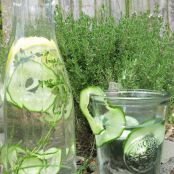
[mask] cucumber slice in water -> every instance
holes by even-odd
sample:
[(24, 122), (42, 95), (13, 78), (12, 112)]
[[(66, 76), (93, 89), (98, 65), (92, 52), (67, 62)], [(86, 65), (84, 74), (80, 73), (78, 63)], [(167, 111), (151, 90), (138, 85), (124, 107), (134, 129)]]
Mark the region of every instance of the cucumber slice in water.
[(18, 174), (40, 174), (41, 169), (44, 167), (44, 162), (41, 160), (35, 157), (28, 157), (30, 158), (25, 158), (22, 162), (19, 169)]
[(59, 149), (52, 147), (54, 148), (51, 148), (44, 152), (40, 152), (39, 157), (40, 159), (47, 160), (47, 166), (42, 169), (40, 173), (41, 174), (57, 174), (59, 172), (61, 163), (61, 149)]
[(81, 91), (80, 96), (80, 107), (84, 115), (88, 121), (89, 124), (91, 128), (93, 133), (96, 135), (96, 134), (100, 134), (104, 129), (103, 125), (101, 120), (98, 119), (98, 117), (92, 117), (92, 116), (89, 111), (88, 108), (89, 103), (90, 99), (90, 96), (93, 95), (99, 95), (103, 96), (104, 94), (102, 90), (100, 88), (96, 87), (89, 87)]
[(1, 152), (1, 163), (2, 163), (5, 170), (7, 171), (11, 170), (9, 168), (10, 166), (12, 170), (16, 164), (18, 160), (19, 154), (22, 156), (23, 155), (25, 155), (25, 151), (19, 147), (14, 145), (15, 146), (11, 145), (13, 146), (4, 145), (3, 147), (2, 145)]
[[(126, 121), (126, 128), (130, 128), (138, 126), (139, 124), (138, 120), (134, 118), (131, 116), (126, 115), (125, 117)], [(126, 138), (131, 132), (132, 131), (128, 130), (125, 129), (119, 138), (121, 140), (125, 140)]]
[(126, 123), (124, 113), (118, 108), (112, 108), (108, 107), (108, 112), (101, 116), (100, 117), (101, 121), (102, 120), (103, 125), (105, 129), (101, 134), (97, 135), (96, 136), (96, 145), (99, 147), (111, 141), (116, 139), (121, 136), (121, 133), (122, 135)]
[(6, 100), (12, 104), (17, 107), (19, 107), (11, 98), (11, 97), (8, 92), (7, 90), (6, 94), (5, 99), (6, 97)]
[(104, 93), (100, 88), (96, 87), (87, 87), (89, 88), (85, 89), (81, 92), (80, 101), (80, 106), (83, 113), (85, 117), (86, 117), (93, 132), (96, 136), (96, 145), (99, 147), (106, 143), (111, 141), (119, 137), (122, 133), (124, 129), (126, 122), (124, 113), (118, 108), (117, 107), (113, 108), (109, 107), (105, 101), (103, 101), (108, 111), (103, 115), (99, 116), (92, 117), (88, 109), (89, 99), (90, 101), (90, 95), (95, 95), (104, 96)]
[(44, 173), (42, 174), (48, 173), (53, 174), (57, 174), (59, 172), (61, 165), (61, 150), (60, 149), (56, 149), (58, 150), (56, 151), (51, 159), (48, 159), (49, 162), (48, 163), (49, 166), (44, 170), (43, 169)]
[[(18, 60), (19, 62), (20, 60), (18, 59), (23, 58), (29, 58), (41, 63), (41, 62), (43, 58), (43, 63), (44, 61), (47, 65), (46, 60), (47, 62), (47, 57), (49, 57), (49, 60), (56, 59), (54, 58), (60, 56), (60, 54), (57, 48), (56, 44), (53, 40), (49, 40), (43, 37), (28, 37), (24, 38), (20, 38), (15, 44), (14, 42), (9, 52), (7, 63), (6, 65), (7, 65), (6, 69), (7, 71), (9, 66), (11, 68), (10, 72), (13, 72), (14, 62), (14, 60), (17, 54)], [(51, 53), (49, 54), (46, 53)]]
[(130, 116), (127, 116), (126, 114), (126, 127), (134, 127), (139, 125), (139, 124), (138, 120)]
[(7, 170), (8, 170), (8, 161), (9, 163), (8, 156), (8, 147), (7, 146), (3, 146), (1, 147), (0, 156), (0, 161), (3, 166), (4, 169)]
[(56, 79), (56, 77), (53, 71), (42, 64), (38, 63), (34, 61), (29, 61), (27, 62), (21, 63), (21, 64), (17, 66), (14, 72), (11, 77), (10, 81), (8, 85), (8, 93), (13, 102), (17, 104), (20, 108), (24, 107), (30, 111), (38, 112), (45, 111), (52, 105), (55, 99), (56, 95), (52, 93), (52, 89), (48, 87), (44, 82), (41, 86), (40, 82), (51, 81), (57, 80)]
[(145, 173), (153, 169), (155, 162), (157, 161), (158, 155), (157, 157), (159, 147), (162, 143), (164, 139), (164, 134), (165, 130), (164, 125), (163, 123), (157, 123), (149, 126), (135, 129), (129, 134), (124, 144), (124, 159), (125, 163), (130, 171), (138, 173)]

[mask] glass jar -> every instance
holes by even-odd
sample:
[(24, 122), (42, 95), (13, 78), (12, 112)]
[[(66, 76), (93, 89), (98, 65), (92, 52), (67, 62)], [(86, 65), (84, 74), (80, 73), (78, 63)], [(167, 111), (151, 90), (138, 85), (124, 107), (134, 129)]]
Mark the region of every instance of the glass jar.
[(167, 93), (163, 92), (147, 90), (120, 90), (113, 92), (105, 92), (106, 96), (102, 96), (96, 95), (91, 97), (91, 112), (96, 120), (101, 120), (103, 124), (104, 130), (99, 134), (95, 136), (96, 140), (97, 147), (98, 167), (98, 173), (103, 174), (160, 174), (160, 169), (162, 148), (163, 140), (164, 142), (165, 127), (164, 125), (166, 116), (167, 106), (169, 100), (169, 96)]

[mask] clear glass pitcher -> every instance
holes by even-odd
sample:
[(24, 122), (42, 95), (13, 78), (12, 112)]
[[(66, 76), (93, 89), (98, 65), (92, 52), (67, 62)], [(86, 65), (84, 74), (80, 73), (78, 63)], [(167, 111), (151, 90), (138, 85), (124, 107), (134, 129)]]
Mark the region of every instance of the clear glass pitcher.
[(8, 58), (6, 65), (5, 85), (4, 96), (4, 120), (5, 124), (4, 128), (5, 136), (5, 142), (1, 150), (1, 173), (4, 174), (57, 174), (70, 174), (75, 173), (76, 168), (75, 161), (75, 140), (74, 117), (73, 99), (67, 73), (56, 42), (53, 16), (54, 12), (54, 1), (50, 0), (13, 0), (14, 17), (13, 24), (13, 29), (11, 39), (11, 47), (9, 51)]

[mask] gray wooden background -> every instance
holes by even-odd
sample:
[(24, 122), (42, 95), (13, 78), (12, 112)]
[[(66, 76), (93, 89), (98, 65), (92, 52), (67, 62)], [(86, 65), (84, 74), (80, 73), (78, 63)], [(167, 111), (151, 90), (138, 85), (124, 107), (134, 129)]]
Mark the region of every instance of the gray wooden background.
[[(64, 10), (64, 14), (66, 15), (70, 10), (73, 14), (76, 20), (79, 16), (80, 12), (82, 12), (92, 17), (98, 14), (99, 9), (104, 5), (108, 10), (109, 15), (111, 15), (118, 21), (121, 17), (123, 15), (126, 13), (127, 3), (125, 2), (129, 2), (129, 13), (135, 12), (139, 12), (143, 11), (150, 10), (150, 11), (152, 15), (155, 7), (155, 4), (158, 4), (160, 8), (160, 15), (164, 16), (167, 23), (168, 21), (173, 32), (174, 30), (174, 0), (53, 0), (55, 4), (56, 4), (60, 5)], [(10, 30), (11, 32), (12, 11), (12, 1), (14, 0), (0, 0), (1, 2), (2, 8), (3, 24), (3, 28), (5, 35), (5, 37), (8, 41)]]

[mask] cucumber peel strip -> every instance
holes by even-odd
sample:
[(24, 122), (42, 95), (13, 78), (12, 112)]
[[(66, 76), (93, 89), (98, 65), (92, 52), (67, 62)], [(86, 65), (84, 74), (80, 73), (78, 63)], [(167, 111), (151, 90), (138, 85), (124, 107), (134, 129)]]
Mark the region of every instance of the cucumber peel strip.
[(92, 132), (96, 135), (101, 133), (104, 129), (102, 121), (100, 120), (96, 117), (92, 117), (92, 116), (89, 111), (88, 108), (88, 107), (90, 100), (90, 96), (93, 95), (99, 95), (103, 96), (104, 94), (102, 90), (98, 87), (89, 87), (81, 91), (80, 96), (80, 107), (82, 112), (86, 118), (91, 128)]
[(89, 111), (88, 108), (90, 97), (90, 95), (94, 95), (105, 96), (104, 92), (98, 87), (88, 87), (81, 92), (80, 99), (80, 107), (90, 126), (93, 132), (96, 136), (96, 145), (99, 147), (105, 144), (106, 143), (110, 142), (121, 136), (122, 132), (123, 133), (126, 122), (125, 115), (123, 111), (118, 107), (115, 106), (111, 107), (108, 104), (103, 98), (103, 104), (104, 102), (106, 109), (109, 111), (104, 114), (100, 116), (92, 117), (92, 116)]

